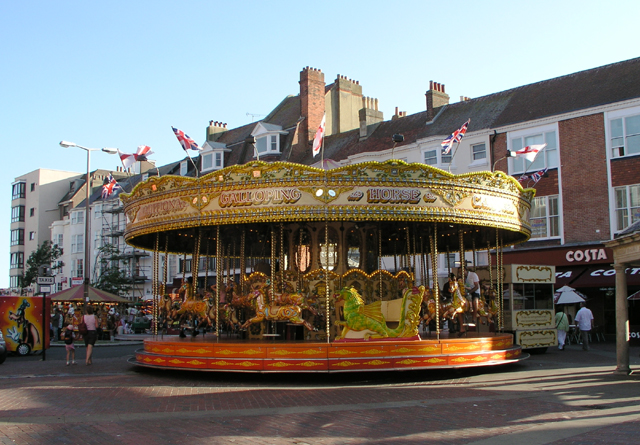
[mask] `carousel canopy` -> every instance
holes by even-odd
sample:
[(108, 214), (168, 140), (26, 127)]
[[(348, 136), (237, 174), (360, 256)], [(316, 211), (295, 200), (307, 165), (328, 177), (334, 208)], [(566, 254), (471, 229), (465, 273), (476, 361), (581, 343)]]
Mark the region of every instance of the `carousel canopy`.
[[(51, 301), (78, 302), (84, 302), (84, 285), (78, 285), (50, 295)], [(103, 302), (107, 303), (114, 302), (128, 302), (128, 300), (119, 296), (90, 286), (89, 289), (89, 302)]]
[[(201, 255), (215, 255), (216, 238), (219, 232), (222, 240), (237, 239), (240, 229), (247, 233), (247, 247), (269, 243), (269, 231), (281, 224), (300, 225), (325, 221), (344, 225), (355, 224), (368, 227), (384, 234), (392, 234), (411, 226), (412, 240), (415, 234), (423, 239), (415, 242), (416, 250), (429, 245), (428, 238), (433, 235), (439, 252), (481, 249), (496, 245), (498, 239), (505, 246), (527, 241), (531, 233), (529, 213), (535, 190), (522, 188), (516, 180), (502, 172), (480, 172), (457, 175), (423, 164), (392, 160), (381, 163), (371, 162), (345, 166), (328, 170), (297, 164), (283, 162), (267, 163), (258, 161), (243, 165), (234, 165), (198, 178), (174, 176), (152, 177), (136, 186), (130, 194), (120, 194), (128, 220), (125, 232), (126, 243), (143, 249), (192, 254), (196, 248)], [(390, 236), (384, 238), (380, 250), (383, 255), (391, 254), (396, 247)]]

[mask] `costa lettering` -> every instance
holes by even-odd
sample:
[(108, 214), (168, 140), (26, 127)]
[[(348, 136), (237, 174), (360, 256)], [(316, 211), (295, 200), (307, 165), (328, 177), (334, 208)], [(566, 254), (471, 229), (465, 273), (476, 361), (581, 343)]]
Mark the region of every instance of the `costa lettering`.
[(420, 200), (421, 192), (416, 189), (402, 189), (380, 188), (367, 189), (367, 203), (406, 203), (417, 204)]
[(223, 208), (227, 207), (244, 206), (271, 204), (291, 204), (296, 202), (301, 198), (302, 194), (298, 189), (270, 189), (268, 190), (246, 191), (226, 192), (221, 194), (219, 198), (219, 205)]
[(589, 249), (572, 251), (568, 251), (565, 257), (568, 262), (588, 262), (598, 260), (608, 260), (605, 250), (601, 248), (599, 249)]

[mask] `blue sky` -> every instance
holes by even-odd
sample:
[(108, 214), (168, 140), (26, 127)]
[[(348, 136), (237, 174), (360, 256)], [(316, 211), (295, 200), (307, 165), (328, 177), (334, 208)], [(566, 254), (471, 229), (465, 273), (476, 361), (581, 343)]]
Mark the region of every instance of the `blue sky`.
[[(444, 83), (453, 103), (462, 95), (471, 98), (639, 56), (637, 26), (640, 1), (549, 1), (525, 2), (509, 0), (441, 2), (429, 1), (239, 1), (65, 1), (15, 2), (3, 0), (0, 18), (0, 128), (3, 134), (0, 144), (8, 172), (0, 193), (0, 243), (6, 250), (0, 257), (0, 287), (8, 286), (11, 184), (15, 177), (39, 168), (86, 172), (86, 156), (84, 150), (59, 148), (58, 141), (67, 140), (89, 147), (116, 147), (132, 153), (139, 144), (151, 145), (160, 166), (185, 156), (170, 128), (175, 125), (202, 144), (209, 120), (225, 122), (232, 128), (253, 121), (249, 114), (265, 115), (286, 96), (298, 94), (299, 73), (305, 65), (321, 69), (328, 84), (340, 74), (360, 82), (364, 95), (377, 98), (386, 120), (391, 117), (396, 106), (410, 114), (424, 110), (429, 80)], [(91, 159), (92, 168), (114, 169), (120, 164), (115, 156), (95, 152)]]

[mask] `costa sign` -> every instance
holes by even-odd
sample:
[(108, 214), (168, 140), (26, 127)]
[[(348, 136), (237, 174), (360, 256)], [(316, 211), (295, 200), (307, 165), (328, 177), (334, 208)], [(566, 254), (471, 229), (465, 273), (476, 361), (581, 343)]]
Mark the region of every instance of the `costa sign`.
[(567, 251), (565, 257), (566, 261), (571, 263), (578, 262), (582, 262), (587, 263), (591, 261), (606, 260), (608, 259), (607, 254), (604, 248), (595, 248), (593, 249), (575, 250), (571, 250)]

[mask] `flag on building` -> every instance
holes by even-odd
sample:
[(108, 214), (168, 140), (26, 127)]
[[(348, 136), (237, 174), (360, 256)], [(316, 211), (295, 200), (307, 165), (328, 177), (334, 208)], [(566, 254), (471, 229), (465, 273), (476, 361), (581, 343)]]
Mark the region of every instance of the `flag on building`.
[(113, 177), (111, 172), (107, 178), (107, 182), (103, 185), (102, 192), (102, 198), (103, 200), (108, 198), (116, 189), (120, 189), (121, 188)]
[(150, 147), (145, 145), (140, 145), (137, 149), (136, 153), (132, 154), (123, 153), (118, 150), (118, 153), (124, 168), (127, 169), (133, 164), (138, 161), (147, 161), (147, 155), (153, 154)]
[(525, 182), (524, 181), (529, 179), (529, 176), (524, 174), (518, 178), (518, 182), (523, 183), (521, 182)]
[(326, 120), (326, 115), (323, 115), (321, 122), (317, 130), (313, 143), (313, 157), (320, 153), (320, 149), (321, 149), (324, 136)]
[(547, 144), (532, 145), (527, 146), (515, 152), (515, 157), (521, 156), (528, 160), (529, 162), (533, 162), (538, 153), (545, 148)]
[(534, 181), (534, 185), (543, 177), (546, 172), (547, 172), (548, 168), (546, 168), (544, 169), (539, 171), (532, 174), (531, 173), (531, 177)]
[(174, 133), (185, 151), (189, 149), (193, 150), (198, 151), (202, 150), (195, 141), (182, 131), (174, 127), (172, 127)]
[(446, 139), (441, 143), (442, 149), (442, 154), (449, 154), (453, 145), (455, 142), (459, 143), (464, 136), (467, 130), (468, 126), (470, 122), (470, 119), (462, 125), (459, 129), (455, 131)]

